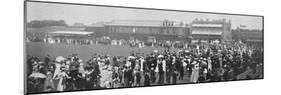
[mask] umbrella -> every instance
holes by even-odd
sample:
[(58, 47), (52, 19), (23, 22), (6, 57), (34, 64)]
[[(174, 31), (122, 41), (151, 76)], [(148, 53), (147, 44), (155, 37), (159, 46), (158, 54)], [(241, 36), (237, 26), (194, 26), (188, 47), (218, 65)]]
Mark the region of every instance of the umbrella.
[(207, 67), (208, 66), (207, 61), (206, 63), (205, 61), (200, 64), (202, 67)]
[(163, 55), (159, 55), (158, 58), (163, 58), (164, 56)]
[(41, 73), (33, 73), (28, 77), (41, 78), (46, 78), (46, 75), (45, 75)]
[(156, 53), (159, 51), (157, 50), (152, 51)]
[(190, 50), (186, 50), (183, 52), (187, 53), (190, 53)]
[(58, 62), (60, 62), (65, 60), (67, 59), (62, 56), (58, 56), (58, 58), (57, 56), (55, 60)]
[(183, 52), (183, 50), (178, 50), (178, 53)]
[(135, 57), (133, 56), (128, 56), (128, 59), (135, 59)]

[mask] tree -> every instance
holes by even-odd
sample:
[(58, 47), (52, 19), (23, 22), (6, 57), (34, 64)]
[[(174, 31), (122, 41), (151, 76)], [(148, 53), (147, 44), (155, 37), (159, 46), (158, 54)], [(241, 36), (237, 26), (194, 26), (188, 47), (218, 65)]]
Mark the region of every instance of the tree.
[(49, 26), (67, 26), (66, 22), (63, 20), (57, 20), (59, 21), (53, 20), (35, 20), (31, 21), (27, 23), (27, 27), (37, 28)]

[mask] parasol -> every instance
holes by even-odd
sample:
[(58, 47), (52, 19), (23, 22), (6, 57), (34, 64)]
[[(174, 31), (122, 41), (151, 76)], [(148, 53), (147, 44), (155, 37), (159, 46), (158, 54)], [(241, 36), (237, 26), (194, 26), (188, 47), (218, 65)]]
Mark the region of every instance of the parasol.
[(46, 76), (44, 74), (40, 73), (33, 73), (28, 77), (39, 78), (46, 78)]
[(60, 62), (64, 61), (65, 60), (67, 59), (62, 56), (57, 56), (59, 57), (56, 57), (55, 61)]
[(158, 58), (163, 58), (164, 56), (163, 55), (159, 55)]
[(190, 52), (190, 50), (186, 50), (183, 52), (188, 53)]
[(159, 51), (157, 50), (152, 51), (155, 53), (156, 53)]
[(135, 59), (135, 57), (133, 56), (128, 56), (128, 59)]
[(200, 65), (203, 67), (207, 67), (208, 66), (207, 62), (203, 61), (203, 63), (202, 61)]

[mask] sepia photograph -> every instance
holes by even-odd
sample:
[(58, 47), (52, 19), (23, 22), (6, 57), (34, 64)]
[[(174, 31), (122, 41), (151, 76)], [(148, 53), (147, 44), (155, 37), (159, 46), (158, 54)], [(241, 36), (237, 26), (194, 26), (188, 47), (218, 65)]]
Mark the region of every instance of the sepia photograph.
[(24, 70), (25, 94), (51, 93), (77, 91), (110, 89), (161, 86), (177, 85), (182, 84), (191, 85), (199, 83), (204, 83), (264, 79), (264, 16), (255, 15), (203, 12), (176, 10), (162, 9), (139, 8), (116, 6), (66, 3), (35, 1), (25, 1), (24, 44)]

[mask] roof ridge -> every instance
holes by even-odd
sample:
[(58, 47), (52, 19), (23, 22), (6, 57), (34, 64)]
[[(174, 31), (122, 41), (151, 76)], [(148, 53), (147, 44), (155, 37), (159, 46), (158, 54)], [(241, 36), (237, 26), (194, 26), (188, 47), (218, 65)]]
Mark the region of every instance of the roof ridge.
[(163, 20), (135, 20), (125, 19), (127, 20), (123, 19), (116, 19), (111, 21), (132, 21), (143, 22), (147, 21), (160, 22), (165, 21)]

